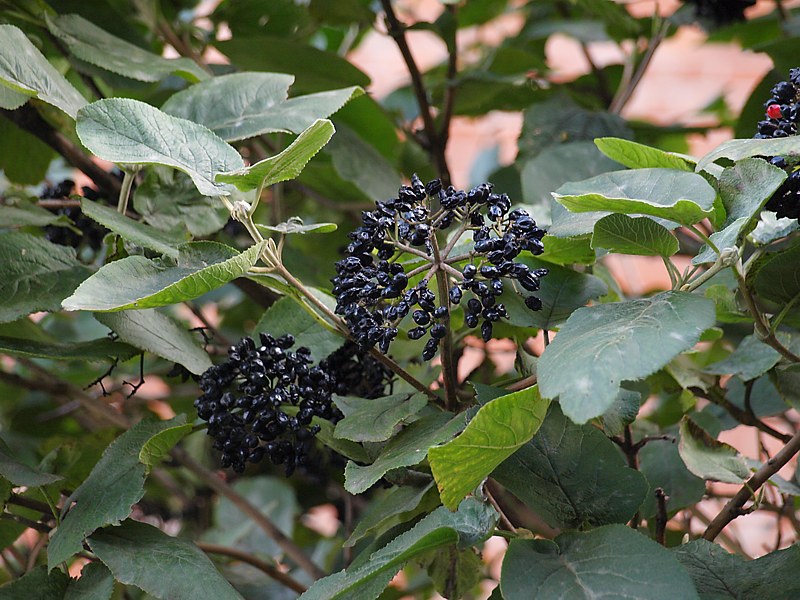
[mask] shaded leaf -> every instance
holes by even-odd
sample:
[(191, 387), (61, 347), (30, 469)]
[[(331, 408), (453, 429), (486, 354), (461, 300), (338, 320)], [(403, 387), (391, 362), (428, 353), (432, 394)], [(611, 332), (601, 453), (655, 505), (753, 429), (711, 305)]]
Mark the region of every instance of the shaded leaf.
[(622, 381), (636, 381), (656, 372), (680, 353), (694, 346), (703, 331), (713, 326), (715, 321), (714, 304), (708, 299), (682, 292), (665, 292), (649, 298), (580, 308), (572, 314), (542, 355), (538, 364), (539, 388), (543, 397), (552, 399), (558, 397), (565, 414), (578, 424), (601, 415), (614, 403)]
[[(35, 97), (60, 109), (74, 119), (80, 108), (88, 104), (80, 94), (47, 60), (22, 31), (13, 25), (2, 24), (0, 28), (0, 82), (11, 89), (12, 93), (23, 94), (30, 97)], [(6, 105), (18, 103), (18, 97), (11, 103), (6, 93)]]
[(40, 565), (17, 579), (11, 581), (0, 587), (0, 597), (6, 600), (26, 600), (35, 598), (37, 600), (63, 600), (70, 580), (68, 575), (59, 570), (55, 570), (49, 573), (46, 565)]
[(551, 526), (559, 528), (582, 528), (629, 520), (641, 504), (647, 490), (647, 482), (641, 473), (627, 467), (615, 445), (598, 429), (591, 425), (575, 425), (563, 415), (557, 404), (552, 403), (543, 424), (532, 440), (505, 461), (493, 472), (492, 477), (509, 490)]
[(668, 514), (673, 514), (679, 510), (696, 503), (702, 499), (706, 492), (705, 481), (691, 473), (686, 467), (680, 456), (677, 443), (669, 440), (653, 440), (646, 445), (639, 451), (639, 463), (640, 471), (645, 475), (650, 487), (643, 504), (641, 508), (642, 516), (648, 519), (655, 516), (657, 511), (656, 502), (654, 494), (656, 488), (661, 487), (667, 496), (666, 506)]
[(128, 585), (133, 585), (158, 598), (166, 600), (195, 599), (199, 593), (205, 597), (221, 600), (239, 600), (243, 597), (223, 578), (209, 558), (191, 542), (171, 537), (151, 525), (134, 521), (127, 520), (117, 527), (107, 527), (94, 533), (88, 540), (90, 548), (112, 572), (116, 580)]
[(63, 600), (109, 600), (113, 592), (114, 584), (114, 579), (112, 574), (102, 563), (96, 562), (89, 562), (83, 568), (79, 579), (70, 581), (65, 595)]
[(126, 344), (114, 341), (107, 337), (83, 342), (53, 342), (0, 336), (0, 352), (14, 356), (45, 358), (53, 360), (104, 361), (114, 358), (125, 360), (139, 353), (136, 349)]
[(181, 417), (167, 421), (141, 421), (110, 444), (87, 478), (72, 494), (64, 504), (65, 515), (51, 537), (47, 550), (48, 565), (51, 569), (81, 550), (84, 538), (98, 528), (121, 521), (130, 515), (133, 504), (139, 501), (144, 493), (145, 467), (139, 460), (139, 453), (146, 442), (155, 435), (185, 419)]
[(227, 195), (225, 188), (214, 182), (216, 173), (233, 171), (244, 168), (244, 163), (238, 152), (209, 130), (201, 125), (171, 116), (145, 103), (125, 98), (110, 98), (97, 101), (83, 108), (78, 115), (76, 129), (82, 143), (93, 153), (99, 157), (116, 163), (139, 164), (159, 164), (173, 167), (188, 174), (201, 194), (209, 196)]
[(352, 547), (360, 540), (374, 531), (386, 530), (391, 524), (407, 522), (422, 510), (426, 503), (423, 501), (433, 488), (433, 481), (426, 486), (421, 488), (406, 486), (396, 486), (387, 491), (385, 495), (377, 500), (372, 501), (344, 545), (346, 547)]
[[(4, 140), (0, 147), (0, 168), (7, 179), (19, 184), (36, 185), (45, 179), (49, 165), (56, 155), (54, 151), (40, 139), (29, 132), (18, 127), (7, 118), (0, 118), (0, 139)], [(22, 207), (28, 208), (27, 218), (34, 218), (34, 204), (17, 208), (4, 205), (2, 213), (15, 212), (19, 218)], [(65, 216), (60, 217), (44, 209), (37, 211), (41, 220), (46, 214), (54, 221), (58, 223), (69, 222)], [(8, 214), (3, 214), (0, 218), (4, 220), (12, 217)], [(0, 90), (10, 90), (0, 83)], [(21, 97), (27, 102), (27, 96)]]
[(679, 245), (677, 238), (670, 233), (668, 229), (648, 218), (643, 217), (633, 218), (623, 214), (615, 213), (600, 219), (595, 225), (591, 243), (593, 248), (604, 248), (612, 252), (633, 255), (658, 256), (670, 257), (678, 251)]
[(295, 348), (304, 346), (312, 350), (313, 358), (317, 361), (322, 360), (340, 347), (344, 342), (342, 336), (325, 327), (319, 320), (307, 312), (294, 297), (283, 297), (265, 311), (253, 329), (253, 335), (263, 332), (271, 335), (276, 338), (286, 334), (291, 334), (295, 339)]
[(403, 393), (373, 399), (369, 399), (346, 396), (334, 396), (334, 402), (346, 417), (335, 424), (334, 436), (357, 442), (379, 442), (389, 439), (398, 425), (405, 422), (427, 405), (427, 398), (422, 392), (411, 395)]
[[(800, 244), (796, 244), (786, 250), (766, 256), (758, 266), (753, 281), (753, 286), (759, 298), (783, 305), (792, 301), (800, 292)], [(748, 271), (748, 280), (752, 277)]]
[(149, 469), (159, 464), (174, 446), (187, 435), (192, 432), (193, 426), (190, 422), (177, 426), (162, 430), (150, 438), (142, 447), (139, 453), (139, 461)]
[(609, 436), (621, 435), (625, 427), (633, 423), (637, 417), (642, 401), (642, 396), (641, 392), (621, 388), (614, 402), (611, 406), (600, 418), (603, 427), (603, 431)]
[(770, 369), (778, 363), (781, 357), (778, 351), (769, 346), (753, 335), (745, 337), (731, 354), (724, 359), (711, 364), (703, 369), (706, 373), (721, 375), (737, 375), (745, 381), (755, 379)]
[(64, 479), (59, 475), (43, 472), (37, 469), (32, 468), (15, 458), (11, 450), (4, 441), (0, 440), (0, 476), (6, 479), (16, 486), (38, 487), (50, 484)]
[(453, 511), (461, 500), (487, 477), (502, 462), (530, 440), (542, 424), (550, 401), (542, 400), (535, 386), (490, 401), (481, 407), (460, 435), (443, 445), (431, 448), (428, 453), (432, 473), (439, 489), (442, 503)]
[(608, 525), (585, 533), (566, 532), (552, 540), (511, 540), (503, 563), (500, 587), (505, 600), (527, 600), (533, 597), (550, 598), (591, 599), (600, 597), (657, 600), (694, 600), (699, 598), (688, 574), (666, 548), (623, 525)]
[(63, 301), (62, 305), (65, 310), (115, 311), (150, 308), (174, 304), (199, 297), (245, 274), (258, 260), (265, 242), (253, 245), (241, 254), (229, 246), (216, 242), (204, 241), (200, 242), (190, 242), (180, 245), (177, 265), (171, 265), (158, 261), (152, 261), (140, 255), (134, 255), (107, 264), (80, 285), (71, 296)]
[(395, 195), (402, 180), (392, 164), (371, 145), (350, 128), (345, 126), (340, 126), (336, 136), (333, 140), (328, 149), (332, 157), (333, 166), (340, 177), (344, 180), (352, 183), (371, 200), (382, 201)]
[(458, 549), (455, 544), (438, 550), (431, 556), (423, 559), (423, 565), (432, 581), (437, 592), (445, 598), (452, 599), (462, 598), (484, 578), (484, 565), (479, 554), (474, 548)]
[(750, 474), (750, 470), (742, 457), (735, 448), (717, 440), (712, 437), (689, 417), (684, 417), (681, 421), (679, 451), (681, 457), (689, 470), (694, 474), (704, 479), (732, 483), (742, 483)]

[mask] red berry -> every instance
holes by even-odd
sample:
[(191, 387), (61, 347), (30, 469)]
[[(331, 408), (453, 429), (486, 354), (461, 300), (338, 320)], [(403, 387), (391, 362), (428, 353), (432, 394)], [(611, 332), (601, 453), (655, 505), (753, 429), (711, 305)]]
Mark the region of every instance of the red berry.
[(781, 118), (782, 114), (780, 106), (777, 104), (771, 104), (767, 109), (767, 116), (773, 119), (777, 119)]

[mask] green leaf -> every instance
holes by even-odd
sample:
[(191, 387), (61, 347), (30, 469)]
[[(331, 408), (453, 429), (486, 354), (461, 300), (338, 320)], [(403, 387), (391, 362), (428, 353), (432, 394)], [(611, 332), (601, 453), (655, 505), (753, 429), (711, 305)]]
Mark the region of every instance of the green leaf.
[(145, 103), (125, 98), (110, 98), (97, 101), (81, 109), (78, 115), (76, 129), (82, 143), (98, 157), (117, 163), (138, 164), (159, 164), (173, 167), (188, 174), (201, 194), (209, 196), (228, 195), (226, 189), (214, 182), (214, 178), (217, 173), (232, 171), (244, 168), (244, 163), (238, 152), (202, 125), (168, 115)]
[(198, 591), (202, 589), (202, 596), (219, 600), (241, 600), (242, 596), (223, 578), (209, 558), (191, 542), (171, 537), (153, 526), (135, 521), (127, 520), (117, 527), (107, 527), (94, 533), (88, 540), (90, 548), (111, 571), (115, 579), (127, 585), (133, 585), (160, 599), (176, 600), (197, 598)]
[(461, 500), (487, 477), (496, 467), (530, 440), (542, 424), (550, 402), (541, 398), (535, 386), (492, 400), (481, 407), (462, 433), (446, 444), (432, 448), (428, 452), (431, 469), (439, 489), (442, 503), (453, 511)]
[(199, 297), (245, 274), (257, 261), (265, 243), (256, 244), (240, 254), (228, 246), (217, 242), (204, 241), (200, 242), (188, 242), (178, 247), (179, 254), (177, 265), (173, 266), (160, 261), (152, 261), (140, 255), (134, 255), (107, 264), (80, 285), (71, 296), (63, 301), (62, 306), (66, 310), (114, 311), (151, 308), (173, 304)]
[(46, 566), (40, 565), (22, 576), (0, 587), (0, 598), (7, 600), (26, 600), (30, 599), (43, 600), (63, 600), (70, 580), (66, 574), (59, 570), (48, 573)]
[(152, 309), (111, 313), (94, 313), (95, 319), (110, 328), (125, 342), (174, 362), (181, 364), (193, 373), (199, 375), (213, 365), (210, 358), (197, 341), (185, 328), (163, 313)]
[(133, 206), (147, 224), (175, 236), (175, 230), (186, 230), (196, 237), (206, 237), (222, 229), (230, 219), (230, 212), (218, 198), (201, 195), (188, 176), (181, 172), (165, 167), (156, 166), (148, 169), (143, 182), (136, 189), (133, 195)]
[(755, 245), (765, 245), (790, 234), (800, 228), (800, 224), (796, 219), (786, 218), (777, 218), (776, 214), (768, 211), (763, 211), (760, 215), (760, 219), (756, 227), (750, 235)]
[[(0, 146), (0, 168), (7, 179), (19, 184), (36, 185), (45, 179), (49, 165), (56, 154), (49, 146), (33, 134), (18, 127), (7, 118), (0, 118), (0, 138), (3, 142)], [(44, 209), (40, 209), (40, 213), (44, 213), (54, 221), (58, 220), (58, 216)], [(3, 213), (10, 210), (20, 212), (20, 209), (3, 205)], [(0, 84), (0, 91), (9, 89)], [(3, 219), (8, 219), (10, 215), (3, 215)], [(29, 210), (29, 216), (32, 216), (33, 210)], [(27, 97), (23, 96), (26, 102)]]
[(384, 531), (394, 524), (407, 522), (425, 508), (426, 502), (422, 502), (433, 488), (433, 481), (426, 486), (419, 488), (408, 486), (396, 486), (387, 491), (384, 496), (371, 502), (350, 536), (343, 546), (352, 547), (360, 540), (375, 531)]
[(740, 484), (750, 476), (750, 470), (743, 458), (735, 448), (714, 438), (698, 425), (690, 418), (685, 416), (681, 419), (679, 453), (690, 472), (706, 480)]
[(319, 580), (299, 597), (303, 600), (342, 600), (356, 598), (360, 600), (372, 600), (378, 597), (390, 580), (407, 561), (440, 547), (457, 544), (460, 549), (478, 543), (489, 535), (497, 519), (497, 514), (494, 509), (472, 498), (463, 501), (455, 514), (442, 506), (427, 516), (414, 527), (371, 555), (368, 561)]
[(765, 300), (784, 305), (792, 301), (800, 292), (800, 244), (796, 244), (786, 250), (768, 255), (758, 267), (753, 282), (753, 286), (759, 298)]
[(541, 240), (545, 247), (544, 253), (536, 257), (539, 259), (551, 263), (562, 265), (582, 264), (589, 265), (594, 263), (596, 259), (596, 254), (591, 245), (591, 237), (587, 235), (576, 237), (560, 238), (548, 234)]
[(428, 404), (426, 397), (423, 393), (417, 393), (412, 395), (401, 393), (373, 399), (369, 399), (347, 396), (334, 396), (334, 402), (346, 417), (336, 424), (334, 432), (336, 437), (358, 442), (378, 442), (388, 440), (392, 435), (397, 426), (406, 422)]
[[(381, 201), (396, 194), (401, 181), (400, 176), (392, 164), (372, 145), (347, 126), (339, 126), (336, 136), (328, 148), (335, 170), (342, 179), (353, 184), (370, 199), (376, 201)], [(369, 164), (369, 168), (364, 167)]]
[(81, 107), (85, 106), (87, 102), (75, 88), (54, 68), (21, 30), (12, 25), (0, 25), (0, 82), (15, 92), (39, 99), (60, 109), (74, 119)]
[[(740, 245), (744, 236), (742, 234), (749, 220), (746, 216), (738, 219), (722, 230), (711, 234), (710, 239), (714, 246), (721, 252), (729, 248), (734, 248)], [(711, 247), (706, 243), (697, 255), (692, 260), (692, 265), (697, 265), (714, 262), (719, 258), (719, 254)]]
[(632, 169), (653, 168), (666, 168), (694, 172), (695, 161), (689, 158), (654, 148), (635, 142), (623, 139), (611, 137), (595, 138), (594, 143), (604, 155), (621, 164)]
[(454, 417), (449, 413), (438, 413), (419, 419), (406, 428), (388, 442), (379, 455), (371, 465), (359, 466), (350, 461), (345, 468), (345, 489), (353, 494), (359, 494), (367, 490), (381, 478), (389, 470), (418, 464), (425, 459), (429, 448), (453, 437), (464, 425), (463, 415)]
[(633, 423), (637, 417), (642, 401), (642, 393), (638, 391), (634, 391), (623, 388), (622, 387), (614, 402), (608, 410), (604, 412), (600, 419), (604, 431), (607, 436), (613, 436), (622, 435), (625, 427)]
[(698, 600), (698, 595), (688, 574), (666, 548), (627, 527), (620, 525), (608, 525), (585, 533), (566, 532), (552, 540), (511, 540), (504, 559), (500, 585), (504, 600), (527, 600), (531, 598), (567, 598), (574, 600), (601, 598), (620, 598), (658, 600)]
[(698, 539), (673, 548), (673, 554), (689, 573), (700, 595), (703, 600), (738, 600), (746, 598), (768, 598), (776, 600), (790, 600), (800, 596), (800, 581), (797, 577), (797, 573), (800, 568), (800, 548), (796, 545), (764, 555), (754, 560), (749, 560), (729, 553), (719, 545), (703, 539)]
[(139, 453), (139, 462), (151, 469), (160, 463), (173, 447), (182, 439), (187, 435), (192, 432), (193, 427), (191, 423), (187, 423), (173, 427), (161, 431), (149, 439), (142, 447)]
[(715, 324), (714, 303), (708, 299), (682, 292), (665, 292), (649, 298), (582, 308), (574, 312), (542, 355), (538, 364), (539, 388), (543, 397), (552, 399), (558, 397), (565, 414), (575, 422), (582, 423), (601, 415), (612, 405), (619, 391), (621, 382), (639, 380), (659, 370), (680, 353), (695, 345), (703, 331)]
[(31, 95), (15, 91), (10, 87), (0, 84), (0, 107), (1, 107), (7, 110), (15, 110), (25, 104)]
[(294, 297), (283, 297), (265, 311), (253, 329), (253, 335), (263, 332), (271, 335), (276, 338), (286, 334), (291, 334), (295, 339), (295, 348), (304, 346), (312, 350), (314, 359), (318, 361), (323, 359), (339, 348), (344, 342), (343, 338), (326, 327), (318, 320), (306, 311)]
[(657, 509), (654, 493), (656, 488), (661, 487), (668, 498), (666, 505), (668, 514), (672, 514), (688, 506), (694, 505), (702, 499), (706, 492), (705, 482), (700, 478), (692, 474), (686, 467), (679, 454), (678, 444), (670, 440), (653, 440), (646, 445), (639, 451), (639, 470), (645, 475), (650, 487), (640, 510), (644, 517), (650, 519), (656, 515)]
[(724, 170), (719, 178), (719, 190), (726, 212), (726, 220), (722, 227), (726, 227), (738, 219), (745, 217), (749, 219), (757, 219), (765, 203), (786, 179), (787, 175), (784, 171), (762, 159), (751, 158), (743, 160)]
[(592, 425), (577, 425), (568, 420), (555, 402), (550, 407), (543, 424), (531, 441), (506, 460), (493, 472), (492, 477), (509, 490), (553, 528), (581, 528), (628, 521), (640, 506), (647, 491), (647, 482), (641, 473), (627, 467), (616, 446), (598, 429)]
[[(64, 215), (57, 215), (28, 201), (20, 200), (17, 205), (4, 205), (0, 214), (0, 227), (5, 228), (14, 228), (28, 226), (34, 226), (43, 227), (48, 225), (65, 226), (69, 226), (71, 223), (70, 219)], [(44, 177), (36, 178), (36, 183), (40, 182)], [(13, 146), (8, 149), (17, 151)], [(0, 162), (0, 168), (4, 168), (2, 162)], [(2, 131), (0, 127), (0, 135), (2, 135)]]
[(263, 160), (251, 166), (216, 174), (215, 181), (234, 184), (240, 191), (247, 191), (259, 189), (280, 182), (296, 178), (311, 159), (328, 143), (335, 131), (333, 124), (328, 120), (321, 120), (316, 121), (299, 135), (289, 146), (277, 155)]
[(0, 296), (4, 300), (0, 304), (0, 322), (9, 322), (36, 311), (58, 311), (64, 298), (71, 294), (79, 284), (91, 274), (91, 270), (78, 261), (74, 249), (54, 244), (35, 236), (17, 232), (0, 235)]
[(676, 253), (679, 249), (678, 240), (665, 227), (646, 217), (633, 218), (623, 214), (615, 213), (600, 219), (595, 225), (591, 243), (593, 248), (603, 248), (611, 252), (633, 255), (656, 256), (668, 257)]
[(472, 590), (484, 577), (484, 565), (478, 552), (475, 548), (458, 549), (455, 544), (438, 550), (431, 556), (427, 556), (421, 561), (434, 585), (434, 589), (445, 598), (462, 598)]
[(691, 225), (714, 214), (715, 190), (699, 175), (671, 169), (640, 169), (629, 171), (619, 171), (602, 174), (583, 181), (562, 185), (552, 196), (571, 212), (609, 211), (630, 214), (638, 214), (658, 217), (686, 225)]
[(53, 342), (0, 336), (0, 352), (14, 356), (19, 356), (57, 360), (94, 361), (108, 361), (110, 357), (125, 360), (139, 353), (136, 349), (126, 344), (114, 341), (106, 337), (83, 342)]
[(130, 515), (133, 504), (139, 501), (144, 494), (145, 466), (139, 460), (139, 453), (148, 440), (160, 432), (175, 425), (179, 421), (177, 417), (169, 421), (141, 421), (110, 444), (87, 478), (72, 494), (64, 504), (64, 510), (68, 511), (51, 537), (47, 550), (48, 565), (51, 570), (82, 549), (83, 540), (97, 528), (118, 522)]
[(755, 379), (775, 366), (780, 360), (781, 356), (779, 352), (763, 342), (754, 335), (748, 335), (743, 339), (732, 353), (724, 359), (711, 364), (702, 370), (707, 373), (721, 375), (736, 375), (745, 381)]
[[(225, 497), (221, 497), (214, 507), (213, 518), (213, 526), (203, 534), (203, 540), (241, 549), (252, 554), (269, 556), (279, 560), (285, 554), (281, 547), (236, 506), (231, 500)], [(282, 533), (291, 539), (294, 534), (295, 523), (300, 513), (295, 491), (284, 477), (255, 476), (236, 481), (233, 485), (233, 489), (261, 512), (269, 515), (270, 519)]]
[(69, 584), (63, 600), (109, 600), (112, 596), (114, 585), (114, 579), (112, 573), (102, 564), (98, 562), (89, 562), (82, 569), (80, 578), (76, 580), (71, 580)]
[(175, 259), (179, 256), (178, 246), (186, 241), (184, 236), (173, 233), (168, 233), (136, 221), (120, 213), (116, 210), (84, 198), (81, 201), (81, 209), (84, 214), (119, 235), (124, 239), (138, 245)]
[(269, 225), (256, 224), (257, 228), (262, 231), (275, 232), (286, 235), (291, 234), (322, 233), (330, 233), (336, 231), (338, 227), (336, 223), (315, 223), (304, 225), (301, 217), (292, 217), (287, 221), (273, 226)]
[(783, 156), (788, 160), (794, 162), (793, 159), (800, 158), (800, 141), (794, 137), (766, 139), (735, 139), (725, 142), (701, 158), (697, 163), (696, 171), (707, 170), (716, 161), (721, 158), (727, 158), (733, 161), (738, 161), (745, 158), (760, 156)]
[(191, 81), (198, 81), (208, 78), (208, 74), (189, 58), (168, 59), (145, 50), (105, 31), (91, 22), (76, 14), (68, 14), (52, 17), (45, 13), (45, 19), (49, 30), (77, 59), (129, 78), (147, 82), (158, 82), (175, 73)]
[(279, 132), (299, 133), (313, 124), (315, 120), (327, 118), (352, 99), (364, 93), (362, 89), (356, 86), (287, 99), (289, 86), (294, 82), (294, 76), (280, 73), (245, 72), (219, 76), (188, 88), (171, 96), (161, 109), (165, 112), (206, 126), (226, 141), (242, 140), (268, 133)]
[(4, 441), (0, 439), (0, 476), (6, 479), (16, 486), (38, 487), (50, 484), (63, 479), (61, 476), (45, 472), (32, 468), (15, 458), (11, 450)]

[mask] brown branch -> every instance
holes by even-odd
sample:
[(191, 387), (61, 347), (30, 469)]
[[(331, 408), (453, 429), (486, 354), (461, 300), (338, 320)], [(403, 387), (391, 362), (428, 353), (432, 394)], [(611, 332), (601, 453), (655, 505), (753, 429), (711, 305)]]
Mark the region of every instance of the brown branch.
[(655, 521), (655, 533), (656, 541), (660, 544), (666, 546), (665, 533), (668, 519), (666, 505), (667, 497), (661, 487), (655, 489), (655, 494), (657, 510)]
[[(456, 93), (457, 87), (456, 83), (457, 69), (457, 41), (454, 27), (453, 39), (448, 44), (448, 63), (442, 115), (439, 132), (439, 143), (444, 153), (449, 139), (450, 126), (454, 110)], [(450, 12), (454, 21), (456, 17), (457, 9), (457, 4), (446, 4), (446, 10)]]
[(301, 593), (305, 592), (307, 588), (287, 574), (284, 573), (274, 566), (264, 561), (259, 559), (247, 552), (217, 544), (198, 541), (194, 543), (203, 551), (207, 553), (223, 555), (241, 561), (257, 568), (280, 583), (296, 592)]
[(746, 502), (754, 497), (759, 488), (792, 459), (800, 450), (800, 431), (798, 431), (782, 449), (773, 457), (766, 462), (742, 487), (711, 522), (703, 534), (703, 538), (712, 542), (730, 522), (748, 511), (742, 508)]
[(655, 52), (666, 36), (669, 26), (669, 22), (665, 21), (655, 36), (650, 39), (646, 52), (632, 77), (625, 87), (620, 89), (615, 97), (612, 101), (609, 107), (609, 112), (613, 114), (620, 114), (622, 110), (629, 100), (638, 86), (651, 62)]

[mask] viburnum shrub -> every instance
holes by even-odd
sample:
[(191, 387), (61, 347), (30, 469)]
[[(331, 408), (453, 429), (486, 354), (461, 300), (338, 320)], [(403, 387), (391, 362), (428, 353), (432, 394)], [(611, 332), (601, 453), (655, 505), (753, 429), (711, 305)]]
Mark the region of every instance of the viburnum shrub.
[[(800, 598), (796, 458), (800, 446), (800, 204), (799, 67), (786, 62), (797, 10), (779, 2), (772, 14), (746, 21), (751, 2), (691, 2), (670, 17), (634, 16), (616, 1), (443, 2), (435, 21), (417, 22), (390, 1), (276, 2), (160, 3), (120, 1), (77, 4), (10, 2), (0, 16), (1, 189), (0, 222), (0, 598), (294, 598), (313, 599), (432, 598)], [(711, 104), (718, 125), (735, 127), (736, 136), (700, 158), (688, 154), (687, 135), (703, 129), (629, 122), (621, 116), (663, 40), (699, 19), (720, 40), (733, 38), (774, 58), (775, 70), (756, 86), (739, 119)], [(451, 169), (452, 124), (497, 111), (522, 113), (517, 158), (506, 166), (486, 152), (466, 175)], [(382, 99), (364, 93), (371, 80), (345, 57), (377, 35), (398, 47), (411, 81)], [(549, 70), (543, 52), (553, 32), (566, 30), (581, 45), (591, 71), (570, 82)], [(421, 73), (408, 28), (438, 37), (445, 61)], [(520, 33), (491, 47), (473, 33), (502, 16), (521, 25)], [(592, 58), (596, 39), (619, 46), (625, 64), (600, 66)], [(662, 277), (652, 289), (619, 275), (630, 260)]]

